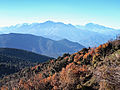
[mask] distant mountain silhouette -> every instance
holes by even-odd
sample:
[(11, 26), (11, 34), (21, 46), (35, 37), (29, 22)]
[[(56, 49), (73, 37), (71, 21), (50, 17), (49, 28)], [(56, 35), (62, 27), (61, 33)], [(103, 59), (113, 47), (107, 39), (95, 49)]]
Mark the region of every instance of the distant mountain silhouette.
[(65, 24), (61, 22), (45, 21), (47, 22), (41, 23), (34, 23), (30, 24), (24, 23), (25, 24), (20, 24), (13, 26), (0, 28), (0, 33), (3, 34), (14, 33), (31, 34), (39, 36), (41, 36), (55, 40), (57, 40), (66, 39), (74, 42), (78, 42), (78, 43), (83, 45), (87, 47), (90, 46), (94, 47), (95, 45), (97, 46), (113, 38), (118, 34), (120, 33), (120, 30), (117, 30), (105, 27), (100, 25), (95, 25), (97, 24), (90, 23), (85, 26), (75, 26), (71, 24)]
[(0, 47), (7, 48), (5, 47), (9, 48), (13, 48), (22, 49), (35, 52), (40, 54), (45, 55), (52, 57), (57, 57), (63, 54), (64, 53), (73, 53), (82, 49), (83, 48), (85, 47), (75, 42), (71, 42), (71, 41), (65, 39), (57, 41), (56, 41), (46, 38), (40, 36), (36, 36), (29, 34), (19, 34), (11, 33), (9, 34), (4, 34), (0, 35)]
[(91, 31), (103, 34), (104, 35), (110, 35), (114, 37), (115, 36), (118, 34), (120, 34), (120, 30), (107, 27), (105, 27), (105, 26), (92, 23), (89, 23), (84, 26), (77, 25), (76, 27), (80, 29)]

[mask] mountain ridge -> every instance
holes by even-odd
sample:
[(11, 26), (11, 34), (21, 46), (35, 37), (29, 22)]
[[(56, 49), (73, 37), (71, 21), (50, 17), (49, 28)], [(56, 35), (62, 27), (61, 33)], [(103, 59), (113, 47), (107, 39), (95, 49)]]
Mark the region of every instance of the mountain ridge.
[(97, 32), (105, 35), (110, 35), (115, 36), (120, 33), (120, 30), (118, 29), (116, 29), (108, 27), (102, 25), (91, 23), (87, 23), (89, 24), (85, 24), (84, 26), (79, 25), (75, 26), (80, 29), (91, 31)]
[(0, 37), (0, 47), (16, 48), (21, 49), (22, 49), (35, 52), (40, 54), (52, 57), (57, 57), (63, 54), (64, 53), (75, 53), (73, 52), (78, 51), (83, 48), (84, 48), (84, 46), (79, 44), (80, 43), (73, 42), (66, 40), (58, 41), (52, 40), (48, 38), (40, 37), (42, 36), (37, 36), (29, 34), (21, 34), (15, 33), (12, 33), (8, 34), (1, 34)]
[[(111, 32), (109, 29), (105, 30), (97, 28), (94, 26), (93, 28), (89, 27), (89, 28), (84, 27), (80, 28), (82, 27), (79, 28), (74, 25), (70, 24), (65, 24), (61, 22), (46, 21), (46, 22), (41, 23), (25, 24), (9, 27), (5, 27), (0, 29), (2, 35), (3, 34), (14, 33), (31, 34), (39, 36), (41, 36), (55, 40), (67, 39), (74, 42), (79, 42), (77, 43), (82, 44), (86, 46), (86, 47), (93, 46), (91, 47), (97, 46), (108, 41), (108, 40), (113, 39), (117, 36), (116, 35), (120, 33), (120, 30), (117, 30), (113, 32), (114, 28)], [(90, 43), (87, 43), (88, 42)]]

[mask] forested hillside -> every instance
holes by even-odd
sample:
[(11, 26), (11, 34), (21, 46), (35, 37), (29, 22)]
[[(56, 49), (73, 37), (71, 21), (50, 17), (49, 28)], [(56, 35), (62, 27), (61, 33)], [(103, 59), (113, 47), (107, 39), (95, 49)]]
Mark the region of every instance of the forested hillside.
[(15, 57), (26, 60), (27, 61), (28, 60), (32, 62), (44, 62), (48, 60), (49, 58), (50, 60), (50, 57), (43, 55), (38, 54), (33, 52), (24, 50), (12, 48), (0, 48), (0, 54), (3, 55), (14, 57)]
[(14, 89), (29, 90), (99, 90), (120, 90), (120, 38), (115, 39), (117, 40), (106, 42), (108, 43), (103, 44), (98, 47), (92, 48), (85, 48), (80, 51), (70, 55), (71, 54), (64, 54), (63, 56), (56, 58), (58, 59), (53, 59), (49, 61), (42, 64), (39, 64), (31, 68), (26, 68), (15, 74), (7, 76), (0, 80), (1, 89), (4, 90), (10, 89), (10, 90)]
[(39, 63), (45, 62), (50, 59), (52, 59), (52, 58), (45, 56), (41, 55), (31, 52), (23, 50), (10, 48), (0, 48), (0, 78), (6, 75), (12, 74), (19, 71), (24, 68), (27, 67), (31, 67), (37, 65)]

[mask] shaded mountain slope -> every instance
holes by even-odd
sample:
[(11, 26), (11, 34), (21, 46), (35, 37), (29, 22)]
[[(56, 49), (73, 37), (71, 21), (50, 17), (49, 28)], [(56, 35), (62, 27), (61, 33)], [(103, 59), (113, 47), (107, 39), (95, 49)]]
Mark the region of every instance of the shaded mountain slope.
[(30, 68), (24, 69), (18, 73), (8, 76), (7, 76), (0, 80), (1, 89), (16, 89), (29, 90), (27, 89), (34, 90), (40, 90), (38, 89), (45, 90), (91, 90), (119, 90), (120, 88), (120, 78), (119, 74), (120, 68), (120, 39), (119, 39), (100, 45), (99, 47), (93, 48), (85, 48), (80, 51), (70, 55), (71, 54), (65, 54), (62, 56), (44, 63), (43, 64), (39, 64), (34, 67)]
[(50, 57), (38, 54), (28, 51), (19, 49), (11, 48), (0, 48), (0, 54), (3, 55), (14, 57), (15, 57), (26, 60), (27, 61), (28, 60), (32, 62), (44, 62), (52, 58), (50, 58)]
[(0, 35), (0, 47), (1, 47), (15, 48), (22, 49), (34, 52), (48, 56), (53, 57), (57, 57), (63, 54), (64, 53), (73, 53), (85, 47), (75, 42), (73, 42), (66, 40), (55, 41), (50, 39), (39, 36), (35, 36), (30, 34), (18, 34), (12, 33), (10, 34), (4, 34)]
[(17, 72), (26, 67), (31, 67), (37, 65), (38, 63), (42, 63), (48, 61), (49, 59), (53, 59), (52, 58), (45, 56), (41, 55), (31, 52), (23, 50), (18, 49), (6, 48), (0, 48), (0, 78), (3, 76), (15, 73), (16, 72)]

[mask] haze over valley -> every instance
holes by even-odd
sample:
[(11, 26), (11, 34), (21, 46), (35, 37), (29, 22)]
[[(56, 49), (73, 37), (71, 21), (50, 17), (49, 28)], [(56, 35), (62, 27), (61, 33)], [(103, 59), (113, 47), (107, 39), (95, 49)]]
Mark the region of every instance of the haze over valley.
[(92, 47), (97, 46), (108, 41), (108, 40), (115, 39), (116, 36), (120, 34), (120, 30), (119, 29), (115, 29), (111, 28), (96, 24), (92, 23), (89, 23), (84, 26), (80, 25), (65, 24), (61, 22), (45, 21), (47, 22), (39, 23), (34, 23), (30, 24), (26, 23), (22, 24), (18, 24), (14, 26), (5, 27), (1, 27), (0, 29), (0, 33), (3, 34), (15, 33), (30, 34), (38, 36), (42, 36), (46, 38), (51, 38), (49, 39), (57, 40), (66, 39), (74, 42), (78, 42), (80, 44), (85, 46), (86, 47), (90, 47), (88, 46)]

